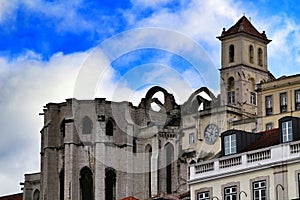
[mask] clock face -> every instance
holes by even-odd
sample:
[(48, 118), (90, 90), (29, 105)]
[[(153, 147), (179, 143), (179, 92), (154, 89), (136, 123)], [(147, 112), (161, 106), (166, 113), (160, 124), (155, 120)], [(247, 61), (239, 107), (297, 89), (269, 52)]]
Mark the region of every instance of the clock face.
[(217, 126), (218, 125), (213, 124), (209, 124), (205, 129), (204, 131), (204, 135), (205, 141), (206, 143), (211, 145), (214, 144), (219, 136), (219, 130)]

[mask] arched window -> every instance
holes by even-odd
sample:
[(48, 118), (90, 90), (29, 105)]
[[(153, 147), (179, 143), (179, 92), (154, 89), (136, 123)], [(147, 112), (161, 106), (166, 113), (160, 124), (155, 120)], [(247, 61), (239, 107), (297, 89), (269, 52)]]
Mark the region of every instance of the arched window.
[(234, 89), (235, 82), (233, 77), (230, 77), (227, 82), (227, 103), (230, 104), (235, 104), (235, 90), (234, 92), (235, 87)]
[(64, 169), (62, 169), (59, 175), (60, 185), (60, 200), (64, 200)]
[(253, 47), (251, 44), (249, 47), (249, 61), (252, 65), (254, 63), (253, 56), (254, 56)]
[(261, 48), (259, 48), (258, 51), (258, 64), (259, 66), (263, 66), (263, 52)]
[(148, 191), (149, 197), (151, 197), (151, 184), (152, 186), (151, 181), (151, 161), (152, 153), (152, 149), (151, 145), (147, 145), (145, 149), (146, 154), (146, 158), (148, 162), (147, 165), (148, 163), (148, 169), (147, 167), (148, 173), (147, 181), (148, 183), (148, 189), (147, 187)]
[(167, 143), (165, 146), (166, 152), (166, 165), (167, 163), (166, 170), (166, 192), (169, 194), (173, 193), (172, 192), (172, 166), (174, 155), (174, 149), (171, 143)]
[(82, 134), (91, 134), (92, 132), (93, 124), (91, 119), (87, 116), (85, 116), (82, 120)]
[(114, 130), (114, 124), (111, 119), (107, 121), (109, 122), (106, 123), (106, 135), (109, 136), (113, 136)]
[(230, 77), (229, 79), (228, 77), (227, 86), (228, 91), (233, 90), (234, 90), (235, 81), (233, 77)]
[(33, 200), (40, 200), (40, 192), (37, 188), (34, 192), (33, 196)]
[(88, 167), (84, 167), (80, 172), (80, 182), (81, 196), (81, 200), (93, 200), (93, 176), (92, 172)]
[(108, 168), (106, 169), (105, 170), (105, 200), (116, 200), (116, 174), (114, 169)]
[(235, 55), (234, 49), (234, 45), (230, 45), (229, 48), (229, 62), (234, 62), (234, 53)]

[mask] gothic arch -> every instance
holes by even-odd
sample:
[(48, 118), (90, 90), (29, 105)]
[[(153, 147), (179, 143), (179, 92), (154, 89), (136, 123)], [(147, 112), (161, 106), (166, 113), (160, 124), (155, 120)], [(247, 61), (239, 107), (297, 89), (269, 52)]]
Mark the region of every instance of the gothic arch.
[(86, 166), (82, 168), (80, 172), (80, 186), (81, 200), (92, 200), (94, 199), (93, 190), (93, 174), (90, 168)]
[(64, 200), (64, 181), (65, 177), (64, 179), (65, 174), (64, 172), (64, 168), (63, 168), (60, 173), (59, 176), (59, 186), (60, 190), (59, 188), (60, 194), (60, 200)]
[(234, 58), (235, 52), (234, 46), (232, 43), (229, 47), (229, 62), (234, 62)]
[(258, 64), (259, 66), (263, 66), (263, 50), (260, 48), (258, 48)]
[(109, 118), (106, 124), (105, 133), (107, 136), (112, 136), (114, 135), (115, 125), (115, 121), (111, 118)]
[(234, 76), (233, 78), (232, 76), (228, 78), (227, 83), (227, 87), (228, 91), (234, 90), (235, 82)]
[(252, 65), (254, 62), (254, 50), (253, 45), (250, 45), (249, 48), (249, 61)]
[(92, 133), (93, 123), (91, 119), (87, 116), (84, 116), (82, 120), (82, 134), (90, 134)]
[[(166, 112), (167, 112), (174, 108), (174, 107), (178, 107), (178, 106), (175, 101), (175, 99), (173, 95), (169, 93), (163, 88), (159, 86), (155, 86), (151, 88), (150, 88), (143, 99), (139, 105), (139, 107), (143, 107), (149, 110), (150, 108), (151, 110), (151, 103), (155, 102), (157, 105), (164, 108)], [(164, 102), (159, 101), (157, 98), (153, 98), (154, 95), (159, 92), (163, 93), (164, 97)]]
[[(201, 88), (192, 93), (188, 100), (187, 101), (184, 105), (184, 106), (183, 110), (187, 112), (197, 112), (198, 110), (202, 103), (204, 111), (205, 109), (210, 107), (212, 103), (216, 101), (216, 98), (214, 94), (206, 87), (201, 87)], [(208, 100), (204, 98), (199, 94), (203, 92), (207, 94), (207, 96), (212, 100)]]
[(145, 190), (146, 188), (146, 192), (148, 195), (148, 197), (151, 197), (151, 191), (152, 193), (151, 188), (152, 183), (151, 180), (151, 169), (152, 161), (151, 163), (152, 153), (152, 147), (149, 143), (147, 146), (146, 144), (145, 151), (145, 156), (146, 154), (145, 158), (148, 175), (147, 173), (146, 177), (146, 181), (145, 179), (146, 185), (147, 183)]
[(36, 189), (33, 194), (33, 200), (40, 200), (40, 191), (37, 189)]
[(174, 153), (174, 146), (169, 142), (165, 144), (164, 149), (165, 147), (166, 159), (166, 193), (171, 194), (172, 192), (172, 173), (173, 169)]
[(115, 200), (116, 198), (116, 173), (114, 169), (110, 168), (106, 168), (105, 171), (105, 200)]

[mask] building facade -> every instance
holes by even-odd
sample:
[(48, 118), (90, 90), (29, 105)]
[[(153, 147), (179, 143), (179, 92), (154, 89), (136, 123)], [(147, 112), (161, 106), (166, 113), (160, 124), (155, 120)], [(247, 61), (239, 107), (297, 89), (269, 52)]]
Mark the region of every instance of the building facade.
[(265, 199), (283, 200), (288, 199), (300, 199), (299, 189), (300, 183), (300, 158), (299, 117), (282, 117), (278, 122), (280, 129), (274, 129), (259, 133), (249, 133), (244, 131), (230, 130), (222, 133), (222, 156), (218, 158), (195, 164), (190, 168), (191, 172), (189, 184), (190, 185), (191, 199), (203, 200), (208, 199)]
[[(299, 192), (298, 183), (298, 131), (290, 126), (297, 127), (300, 115), (300, 76), (296, 75), (277, 79), (268, 71), (267, 52), (270, 41), (264, 31), (260, 33), (244, 15), (237, 23), (227, 30), (223, 29), (221, 36), (217, 37), (221, 42), (220, 92), (217, 96), (205, 87), (196, 90), (183, 105), (178, 105), (173, 95), (157, 85), (149, 90), (138, 106), (134, 106), (129, 102), (112, 102), (102, 98), (91, 100), (68, 99), (64, 102), (46, 104), (44, 111), (44, 125), (41, 131), (41, 162), (40, 183), (34, 186), (39, 193), (39, 200), (60, 199), (85, 200), (98, 199), (113, 200), (133, 196), (139, 199), (150, 199), (160, 194), (180, 194), (190, 190), (191, 199), (209, 199), (213, 197), (221, 199), (230, 194), (251, 196), (253, 200), (257, 192), (266, 194), (265, 199), (276, 199), (276, 195), (286, 198), (296, 198)], [(26, 182), (25, 175), (24, 200), (31, 200), (34, 196), (34, 192)], [(294, 129), (295, 137), (290, 141), (290, 134), (286, 134), (286, 142), (279, 135)], [(263, 139), (278, 138), (274, 143), (269, 143), (258, 148)], [(163, 102), (155, 97), (158, 92), (164, 95)], [(153, 103), (160, 109), (153, 109)]]
[(299, 187), (299, 171), (300, 165), (299, 158), (300, 154), (299, 149), (299, 99), (300, 75), (284, 76), (277, 79), (268, 71), (267, 60), (267, 44), (271, 41), (266, 38), (265, 32), (259, 33), (246, 18), (242, 17), (234, 26), (227, 30), (223, 29), (222, 35), (218, 37), (222, 42), (222, 66), (220, 74), (221, 82), (221, 105), (237, 108), (243, 114), (231, 121), (228, 117), (229, 122), (226, 131), (221, 132), (219, 141), (220, 151), (218, 155), (191, 165), (190, 170), (189, 187), (192, 199), (202, 200), (209, 199), (251, 199), (256, 200), (273, 199), (280, 200), (300, 198)]

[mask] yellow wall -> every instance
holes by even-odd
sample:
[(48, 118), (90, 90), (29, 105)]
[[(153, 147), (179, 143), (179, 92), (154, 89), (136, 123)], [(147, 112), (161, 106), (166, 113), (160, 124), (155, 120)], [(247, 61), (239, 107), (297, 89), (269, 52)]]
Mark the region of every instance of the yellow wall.
[[(299, 90), (300, 88), (300, 76), (298, 75), (299, 76), (294, 76), (279, 80), (273, 81), (274, 82), (265, 83), (261, 85), (261, 92), (259, 95), (259, 99), (261, 106), (261, 110), (259, 114), (261, 116), (259, 120), (260, 128), (261, 131), (266, 130), (266, 124), (270, 123), (274, 124), (273, 128), (278, 128), (278, 120), (283, 117), (286, 116), (293, 116), (300, 117), (300, 110), (295, 110), (295, 90)], [(287, 92), (287, 101), (288, 103), (287, 108), (287, 112), (285, 113), (280, 113), (280, 93), (284, 93), (282, 92)], [(266, 96), (270, 96), (268, 95), (272, 95), (273, 99), (273, 114), (269, 116), (266, 116), (266, 111), (265, 100)]]
[[(200, 184), (200, 180), (197, 184), (191, 184), (190, 187), (191, 195), (191, 199), (196, 199), (196, 195), (197, 191), (207, 188), (211, 188), (212, 192), (211, 197), (218, 197), (220, 200), (224, 198), (222, 192), (225, 188), (221, 186), (224, 185), (228, 186), (230, 185), (239, 185), (238, 189), (239, 189), (238, 193), (242, 191), (246, 192), (247, 196), (246, 198), (244, 194), (241, 194), (241, 200), (246, 199), (252, 199), (251, 182), (255, 181), (259, 179), (266, 179), (268, 184), (268, 199), (272, 200), (276, 200), (276, 185), (279, 183), (283, 185), (285, 189), (285, 194), (282, 193), (281, 188), (278, 188), (278, 194), (280, 199), (285, 195), (287, 195), (283, 198), (290, 199), (297, 198), (299, 197), (297, 177), (297, 173), (300, 173), (300, 163), (296, 163), (288, 165), (282, 168), (278, 167), (278, 169), (272, 167), (265, 169), (259, 171), (245, 172), (239, 175), (231, 175), (222, 174), (225, 176), (213, 178)], [(286, 173), (287, 170), (287, 181), (281, 182), (280, 177), (284, 177), (281, 173)]]

